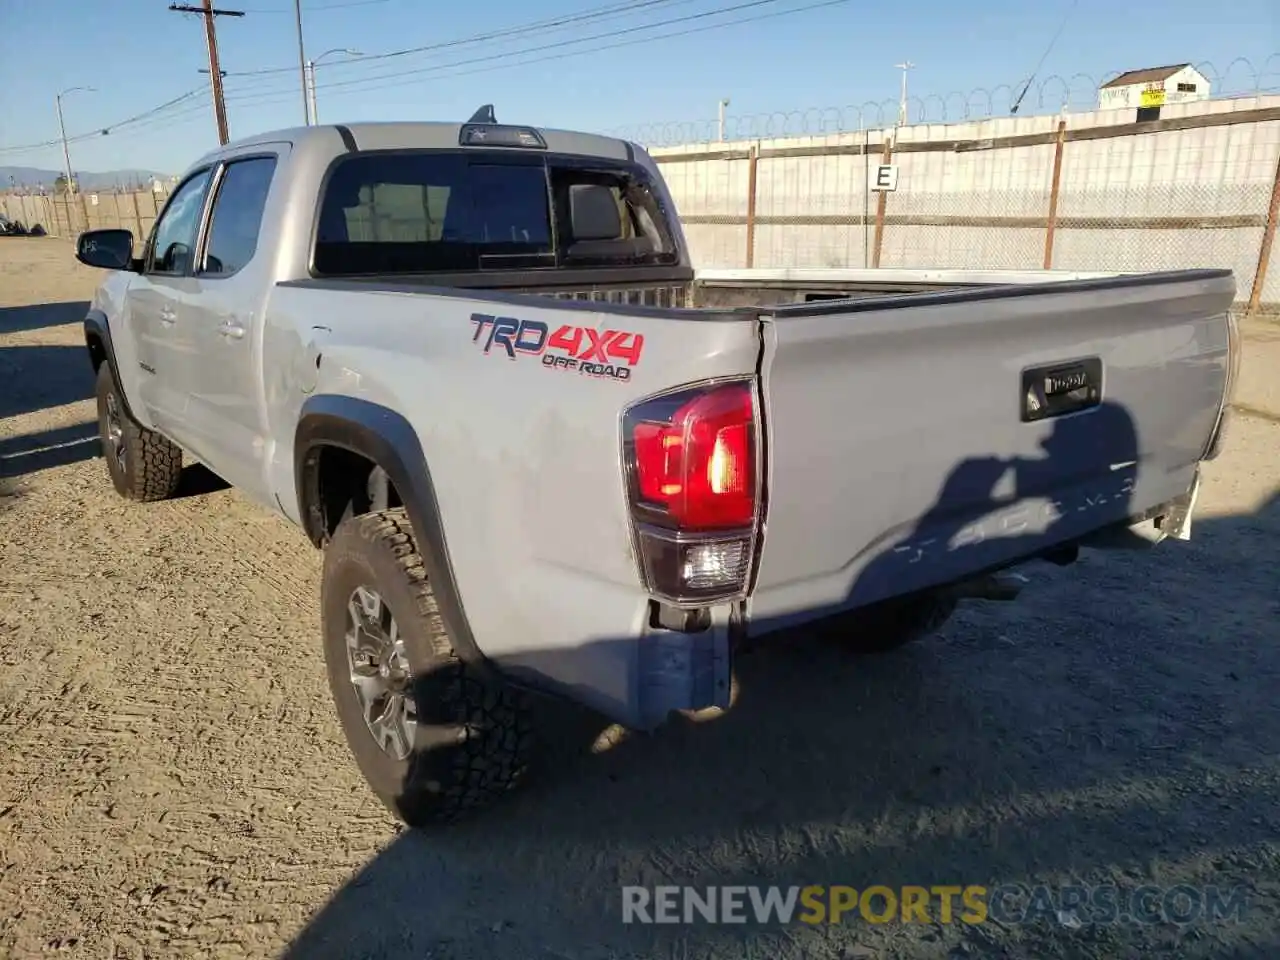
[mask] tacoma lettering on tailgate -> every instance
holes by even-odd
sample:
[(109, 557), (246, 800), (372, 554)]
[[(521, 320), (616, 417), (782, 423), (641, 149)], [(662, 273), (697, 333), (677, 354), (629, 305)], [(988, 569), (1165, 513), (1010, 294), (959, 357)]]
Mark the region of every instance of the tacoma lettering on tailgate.
[(643, 334), (619, 330), (605, 330), (564, 324), (553, 330), (544, 322), (474, 313), (470, 316), (474, 327), (473, 342), (483, 342), (483, 353), (487, 355), (498, 349), (513, 361), (520, 355), (539, 356), (544, 367), (573, 371), (586, 376), (623, 381), (630, 380), (631, 371), (639, 362), (644, 343)]

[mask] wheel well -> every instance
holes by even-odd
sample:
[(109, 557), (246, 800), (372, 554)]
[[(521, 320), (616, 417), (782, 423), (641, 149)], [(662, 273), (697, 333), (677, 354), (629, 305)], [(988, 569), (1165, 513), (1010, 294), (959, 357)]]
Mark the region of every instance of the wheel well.
[(308, 489), (309, 516), (307, 526), (315, 540), (322, 544), (327, 541), (344, 518), (404, 505), (400, 495), (384, 469), (372, 460), (358, 453), (336, 446), (322, 446), (313, 452)]
[(106, 351), (101, 339), (95, 334), (86, 334), (86, 343), (94, 373), (96, 374), (101, 366), (107, 359)]

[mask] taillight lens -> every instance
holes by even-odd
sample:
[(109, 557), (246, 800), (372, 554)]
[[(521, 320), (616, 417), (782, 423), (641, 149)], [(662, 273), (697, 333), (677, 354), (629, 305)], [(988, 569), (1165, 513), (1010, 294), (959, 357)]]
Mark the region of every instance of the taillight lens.
[(627, 465), (630, 505), (644, 579), (653, 594), (676, 603), (702, 602), (741, 594), (746, 587), (759, 525), (759, 472), (755, 394), (752, 381), (735, 381), (682, 390), (643, 401), (627, 411), (624, 423), (624, 453)]
[(669, 422), (636, 421), (633, 431), (637, 488), (641, 502), (665, 511), (673, 525), (686, 530), (717, 530), (751, 525), (755, 514), (754, 404), (749, 385), (731, 384), (694, 397), (674, 411)]

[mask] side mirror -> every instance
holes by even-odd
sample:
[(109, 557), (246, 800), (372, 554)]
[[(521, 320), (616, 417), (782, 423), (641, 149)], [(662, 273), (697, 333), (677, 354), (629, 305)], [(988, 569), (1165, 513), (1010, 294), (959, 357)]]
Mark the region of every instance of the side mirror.
[(76, 259), (88, 266), (111, 270), (130, 270), (133, 263), (133, 236), (130, 230), (122, 229), (101, 229), (88, 231), (80, 235), (77, 242)]

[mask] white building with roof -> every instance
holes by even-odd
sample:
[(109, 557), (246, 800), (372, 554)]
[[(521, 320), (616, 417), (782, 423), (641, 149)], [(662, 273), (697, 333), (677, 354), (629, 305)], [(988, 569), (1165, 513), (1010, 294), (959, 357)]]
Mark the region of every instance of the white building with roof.
[(1189, 63), (1126, 71), (1099, 87), (1099, 110), (1152, 108), (1169, 104), (1209, 99), (1210, 95), (1210, 84), (1207, 78)]

